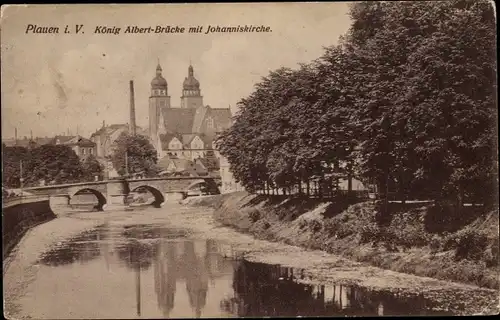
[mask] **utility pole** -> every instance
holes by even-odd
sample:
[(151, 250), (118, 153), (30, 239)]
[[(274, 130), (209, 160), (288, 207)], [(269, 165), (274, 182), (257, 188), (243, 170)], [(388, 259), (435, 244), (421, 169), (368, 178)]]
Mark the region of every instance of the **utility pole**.
[(22, 196), (23, 183), (24, 179), (23, 178), (23, 162), (24, 161), (20, 160), (20, 184), (21, 194)]
[(126, 150), (125, 155), (125, 173), (128, 178), (129, 173), (128, 166), (128, 150)]

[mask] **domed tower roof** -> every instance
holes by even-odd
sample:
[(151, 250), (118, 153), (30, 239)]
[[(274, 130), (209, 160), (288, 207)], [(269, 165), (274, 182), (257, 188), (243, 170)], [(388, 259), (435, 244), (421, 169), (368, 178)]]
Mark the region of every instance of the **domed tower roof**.
[(154, 89), (166, 89), (168, 85), (166, 80), (162, 77), (162, 69), (159, 63), (158, 64), (156, 70), (156, 74), (155, 78), (151, 81), (151, 87)]
[(186, 90), (199, 90), (200, 86), (200, 84), (198, 80), (194, 77), (194, 71), (192, 65), (190, 65), (188, 69), (188, 77), (186, 77), (183, 83), (183, 89)]

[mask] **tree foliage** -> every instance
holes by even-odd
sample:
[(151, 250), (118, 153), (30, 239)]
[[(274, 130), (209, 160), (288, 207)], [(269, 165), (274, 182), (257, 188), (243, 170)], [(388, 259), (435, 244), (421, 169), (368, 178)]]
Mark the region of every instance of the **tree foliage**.
[[(120, 175), (126, 175), (127, 171), (130, 174), (139, 173), (143, 173), (148, 176), (152, 176), (157, 174), (158, 170), (156, 166), (157, 160), (157, 154), (155, 149), (146, 136), (138, 135), (130, 135), (124, 132), (118, 138), (115, 142), (115, 147), (112, 155), (111, 160), (115, 168)], [(126, 160), (128, 164), (128, 168), (126, 168)]]
[(84, 159), (82, 165), (86, 180), (94, 180), (96, 175), (99, 179), (103, 177), (103, 173), (104, 167), (95, 157), (94, 155), (89, 155), (88, 157)]
[(2, 145), (2, 183), (4, 186), (13, 187), (17, 188), (20, 187), (20, 181), (21, 161), (26, 161), (28, 152), (27, 148), (17, 146), (9, 147)]
[(22, 165), (22, 176), (24, 180), (23, 186), (35, 186), (42, 180), (47, 182), (56, 184), (87, 181), (93, 180), (95, 175), (102, 175), (102, 169), (94, 158), (82, 162), (73, 150), (69, 146), (61, 145), (52, 145), (49, 144), (27, 149), (19, 146), (8, 147), (3, 146), (3, 184), (6, 186), (16, 188), (20, 187), (21, 167)]
[(483, 1), (455, 0), (439, 2), (358, 2), (351, 5), (352, 26), (337, 45), (327, 48), (321, 57), (295, 70), (283, 68), (271, 72), (258, 83), (252, 93), (241, 101), (233, 126), (220, 136), (218, 145), (222, 155), (228, 158), (235, 179), (251, 191), (270, 185), (274, 187), (288, 187), (316, 176), (324, 176), (333, 170), (351, 174), (376, 185), (381, 192), (397, 192), (402, 197), (425, 197), (439, 200), (468, 198), (487, 202), (493, 199), (498, 171), (496, 137), (496, 48), (494, 10), (490, 2)]

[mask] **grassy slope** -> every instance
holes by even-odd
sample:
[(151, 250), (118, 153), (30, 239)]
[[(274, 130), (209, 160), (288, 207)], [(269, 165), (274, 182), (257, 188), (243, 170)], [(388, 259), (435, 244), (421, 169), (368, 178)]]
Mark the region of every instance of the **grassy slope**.
[(498, 269), (498, 212), (482, 213), (476, 210), (470, 209), (459, 217), (443, 219), (444, 214), (435, 209), (422, 206), (400, 208), (392, 207), (393, 215), (383, 226), (376, 222), (377, 208), (373, 202), (361, 203), (349, 206), (311, 199), (289, 199), (277, 196), (250, 195), (244, 192), (223, 195), (189, 200), (190, 205), (207, 206), (215, 207), (214, 218), (224, 224), (254, 235), (261, 239), (280, 241), (313, 249), (320, 249), (374, 265), (386, 269), (423, 276), (468, 283), (490, 288), (499, 288)]

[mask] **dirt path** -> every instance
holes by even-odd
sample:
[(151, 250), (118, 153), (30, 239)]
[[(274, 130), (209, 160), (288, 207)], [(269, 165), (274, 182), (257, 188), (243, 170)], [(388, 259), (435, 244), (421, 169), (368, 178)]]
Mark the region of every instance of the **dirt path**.
[(57, 242), (104, 223), (131, 224), (152, 224), (161, 223), (190, 230), (193, 237), (214, 239), (231, 245), (234, 251), (239, 252), (250, 261), (278, 264), (294, 268), (304, 268), (306, 277), (302, 282), (315, 283), (355, 284), (375, 289), (395, 291), (403, 295), (423, 294), (430, 299), (440, 304), (442, 308), (462, 314), (497, 314), (499, 309), (498, 291), (493, 290), (399, 273), (369, 266), (317, 250), (309, 250), (284, 244), (260, 240), (220, 225), (212, 219), (211, 213), (205, 208), (170, 204), (161, 210), (151, 208), (143, 211), (117, 211), (100, 213), (77, 213), (62, 217), (36, 227), (28, 232), (13, 252), (4, 276), (4, 286), (6, 315), (22, 314), (16, 304), (19, 297), (25, 294), (27, 285), (36, 278), (36, 267), (35, 262), (39, 256)]

